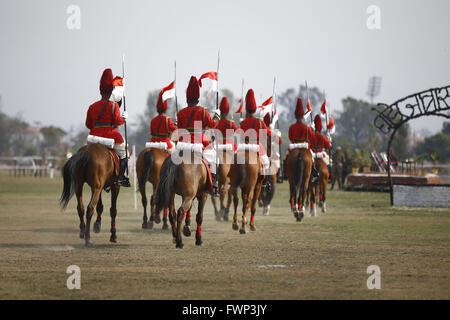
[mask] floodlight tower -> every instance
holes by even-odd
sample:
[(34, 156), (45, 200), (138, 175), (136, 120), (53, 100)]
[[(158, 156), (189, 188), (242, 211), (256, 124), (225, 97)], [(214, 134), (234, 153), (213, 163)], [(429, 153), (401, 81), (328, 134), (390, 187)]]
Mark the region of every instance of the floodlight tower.
[(379, 95), (381, 87), (381, 82), (382, 78), (378, 76), (373, 76), (369, 78), (369, 83), (367, 93), (368, 97), (369, 96), (371, 104), (373, 104), (374, 98)]

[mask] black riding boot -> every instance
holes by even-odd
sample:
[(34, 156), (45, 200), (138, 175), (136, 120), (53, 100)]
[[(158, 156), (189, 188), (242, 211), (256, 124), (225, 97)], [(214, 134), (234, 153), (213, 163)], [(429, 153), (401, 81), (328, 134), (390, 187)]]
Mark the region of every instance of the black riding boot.
[(127, 165), (127, 159), (125, 158), (120, 160), (120, 167), (118, 179), (118, 184), (121, 186), (125, 187), (129, 187), (131, 186), (129, 180), (129, 178), (124, 175)]
[(212, 183), (212, 188), (213, 190), (209, 192), (212, 196), (218, 196), (219, 194), (218, 179), (216, 174), (212, 173), (211, 173), (213, 184)]
[(316, 162), (315, 160), (312, 168), (313, 169), (311, 175), (311, 180), (313, 183), (317, 181), (319, 177), (319, 175), (318, 171), (316, 167)]

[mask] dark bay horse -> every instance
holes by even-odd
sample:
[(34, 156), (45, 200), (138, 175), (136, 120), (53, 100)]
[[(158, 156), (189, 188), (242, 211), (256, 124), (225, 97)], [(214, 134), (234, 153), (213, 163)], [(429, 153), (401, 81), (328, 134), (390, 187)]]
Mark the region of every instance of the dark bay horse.
[(291, 209), (297, 221), (301, 221), (304, 217), (303, 208), (307, 198), (307, 194), (313, 163), (312, 155), (309, 149), (304, 148), (300, 149), (297, 148), (290, 151), (286, 161), (286, 170), (290, 186), (290, 201)]
[[(160, 175), (162, 164), (169, 154), (164, 150), (152, 148), (146, 148), (140, 152), (136, 164), (136, 171), (139, 182), (139, 189), (141, 196), (141, 202), (144, 209), (142, 228), (146, 228), (153, 229), (153, 222), (160, 223), (161, 219), (159, 214), (155, 214), (155, 210), (154, 195), (160, 179)], [(153, 193), (150, 199), (150, 218), (148, 221), (147, 212), (147, 205), (148, 203), (146, 195), (146, 183), (147, 181), (151, 183), (153, 187)], [(162, 229), (164, 230), (168, 229), (167, 216), (167, 208), (164, 208), (163, 224)]]
[[(172, 232), (176, 248), (183, 248), (182, 235), (182, 226), (183, 220), (186, 216), (186, 223), (183, 229), (183, 234), (190, 237), (190, 218), (189, 214), (195, 197), (198, 201), (198, 211), (196, 217), (197, 228), (196, 233), (196, 245), (202, 245), (201, 232), (201, 227), (203, 219), (203, 212), (210, 186), (206, 164), (201, 161), (201, 154), (190, 152), (191, 161), (178, 163), (172, 160), (173, 154), (164, 161), (161, 170), (161, 177), (157, 188), (155, 201), (157, 214), (164, 208), (169, 207), (169, 218), (172, 228)], [(176, 212), (174, 202), (175, 194), (182, 196), (182, 204)], [(180, 155), (184, 158), (183, 153), (186, 151), (181, 151)]]
[(260, 196), (258, 200), (259, 204), (259, 206), (263, 207), (263, 214), (264, 216), (269, 215), (270, 205), (275, 193), (275, 188), (277, 180), (277, 174), (273, 174), (265, 177), (266, 186), (263, 188), (261, 188)]
[[(117, 214), (117, 209), (116, 205), (120, 187), (116, 182), (117, 176), (116, 168), (112, 152), (106, 146), (99, 144), (89, 144), (79, 149), (65, 164), (62, 169), (64, 184), (60, 200), (61, 206), (64, 210), (75, 192), (77, 200), (77, 209), (80, 221), (80, 238), (85, 239), (85, 246), (92, 246), (93, 244), (90, 240), (90, 223), (95, 208), (97, 211), (97, 218), (94, 227), (94, 232), (99, 234), (101, 226), (101, 217), (103, 210), (103, 206), (101, 198), (101, 193), (103, 189), (110, 189), (111, 193), (111, 206), (110, 210), (111, 222), (111, 233), (110, 242), (117, 242), (115, 218)], [(86, 183), (91, 187), (91, 197), (86, 212), (86, 224), (84, 221), (84, 216), (85, 210), (82, 199), (83, 184)]]
[(319, 173), (319, 177), (316, 182), (311, 183), (309, 188), (310, 200), (310, 214), (315, 217), (316, 213), (316, 208), (315, 204), (318, 203), (318, 204), (324, 214), (326, 211), (326, 205), (325, 203), (326, 199), (327, 185), (329, 177), (329, 171), (328, 167), (323, 159), (317, 158), (315, 160), (317, 169)]

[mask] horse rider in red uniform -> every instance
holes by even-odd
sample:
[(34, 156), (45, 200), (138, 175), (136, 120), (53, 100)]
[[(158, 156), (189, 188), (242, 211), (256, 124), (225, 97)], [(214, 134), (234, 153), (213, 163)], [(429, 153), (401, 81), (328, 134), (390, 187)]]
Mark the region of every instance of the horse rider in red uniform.
[(128, 177), (125, 176), (125, 171), (127, 164), (127, 153), (126, 155), (124, 140), (119, 132), (116, 128), (119, 126), (124, 124), (128, 116), (127, 112), (125, 110), (121, 115), (119, 109), (122, 101), (122, 97), (117, 98), (118, 102), (110, 101), (111, 95), (114, 88), (113, 74), (111, 69), (105, 69), (100, 80), (100, 92), (102, 99), (92, 104), (88, 110), (85, 124), (88, 129), (90, 129), (90, 135), (106, 138), (114, 139), (114, 150), (117, 154), (120, 160), (120, 167), (118, 179), (119, 186), (130, 187), (130, 183)]
[[(260, 133), (266, 132), (265, 133), (267, 137), (271, 137), (271, 132), (262, 119), (255, 117), (255, 115), (257, 108), (253, 90), (249, 89), (246, 95), (245, 101), (246, 105), (246, 118), (241, 123), (239, 128), (242, 130), (245, 136), (248, 136), (248, 143), (247, 141), (244, 143), (255, 144), (259, 144), (259, 149), (258, 153), (260, 160), (264, 167), (264, 173), (268, 175), (270, 168), (270, 162), (266, 150), (260, 141)], [(251, 129), (255, 130), (249, 134), (248, 130), (252, 130)], [(266, 141), (263, 142), (266, 144)], [(263, 185), (264, 188), (264, 182)]]
[[(313, 136), (311, 140), (311, 149), (313, 153), (313, 156), (316, 157), (322, 153), (323, 155), (324, 149), (330, 149), (331, 145), (325, 134), (321, 133), (322, 127), (322, 121), (320, 115), (316, 115), (314, 119), (315, 131)], [(316, 161), (314, 161), (314, 166), (317, 172), (318, 167), (317, 169), (316, 165)]]
[(221, 133), (223, 138), (222, 140), (222, 144), (227, 145), (232, 145), (232, 151), (236, 151), (237, 147), (234, 141), (234, 132), (238, 129), (234, 121), (227, 119), (229, 112), (229, 105), (227, 97), (223, 97), (220, 103), (220, 120), (218, 124), (217, 128)]
[[(306, 123), (304, 109), (302, 99), (298, 98), (296, 106), (295, 113), (296, 123), (292, 124), (289, 129), (289, 139), (292, 145), (296, 144), (303, 148), (311, 148), (310, 142), (314, 134), (310, 126)], [(285, 180), (287, 179), (286, 172), (286, 162), (287, 154), (284, 161), (283, 170), (283, 176)]]
[(208, 127), (212, 129), (217, 126), (219, 117), (219, 110), (216, 110), (213, 118), (212, 119), (207, 109), (198, 105), (200, 96), (200, 89), (198, 81), (195, 76), (191, 76), (189, 84), (186, 92), (187, 104), (188, 106), (177, 113), (178, 125), (178, 129), (186, 129), (189, 133), (189, 137), (180, 133), (178, 141), (196, 144), (203, 143), (203, 157), (209, 165), (210, 171), (213, 178), (213, 191), (214, 195), (218, 195), (218, 187), (216, 175), (216, 151), (213, 147), (208, 138), (204, 132)]
[(166, 143), (167, 147), (166, 151), (172, 152), (175, 146), (170, 139), (170, 135), (177, 130), (177, 126), (175, 125), (170, 117), (166, 116), (165, 112), (167, 111), (167, 101), (163, 102), (162, 97), (162, 92), (160, 92), (158, 98), (156, 107), (158, 115), (151, 120), (150, 127), (150, 132), (152, 137), (150, 141), (153, 142), (162, 142)]

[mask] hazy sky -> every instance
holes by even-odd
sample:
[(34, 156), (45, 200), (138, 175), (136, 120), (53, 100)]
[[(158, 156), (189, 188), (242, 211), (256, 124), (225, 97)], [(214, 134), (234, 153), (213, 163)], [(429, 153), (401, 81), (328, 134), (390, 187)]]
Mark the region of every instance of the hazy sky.
[[(4, 112), (10, 115), (20, 114), (28, 122), (40, 121), (44, 125), (57, 125), (67, 129), (83, 125), (88, 106), (99, 99), (99, 79), (104, 68), (111, 67), (114, 73), (120, 75), (122, 52), (126, 58), (126, 82), (127, 108), (131, 118), (144, 110), (148, 91), (169, 84), (173, 79), (173, 63), (177, 60), (178, 101), (184, 101), (186, 87), (190, 76), (216, 70), (217, 52), (221, 48), (220, 88), (229, 88), (239, 95), (241, 91), (241, 78), (245, 78), (246, 90), (250, 87), (254, 89), (259, 104), (261, 95), (265, 98), (272, 94), (273, 77), (277, 76), (277, 93), (307, 82), (326, 91), (331, 107), (335, 110), (342, 109), (341, 100), (348, 95), (365, 100), (369, 77), (375, 75), (382, 76), (382, 89), (375, 102), (391, 103), (400, 98), (418, 91), (450, 84), (450, 1), (375, 0), (279, 1), (216, 1), (212, 0), (196, 1), (79, 1), (17, 1), (1, 0), (0, 7), (1, 60), (0, 92)], [(366, 25), (369, 14), (365, 12), (369, 5), (377, 5), (381, 10), (381, 30), (369, 30)], [(66, 12), (69, 5), (78, 5), (81, 11), (81, 29), (68, 30), (66, 23), (70, 15)], [(427, 128), (433, 132), (441, 130), (443, 118), (427, 118), (414, 121), (414, 129)]]

